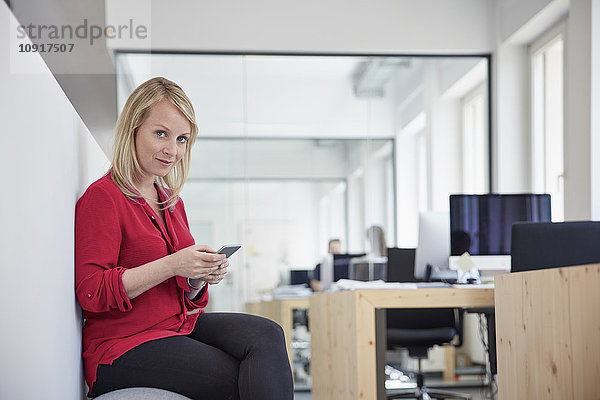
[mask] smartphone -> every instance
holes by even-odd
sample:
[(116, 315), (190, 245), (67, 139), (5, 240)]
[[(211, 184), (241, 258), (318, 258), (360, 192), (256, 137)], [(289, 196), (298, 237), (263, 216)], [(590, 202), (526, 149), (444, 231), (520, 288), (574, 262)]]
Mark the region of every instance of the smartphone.
[(218, 250), (217, 253), (221, 254), (225, 254), (227, 258), (231, 256), (234, 253), (240, 248), (241, 248), (241, 245), (235, 244), (228, 244), (230, 245), (225, 245)]

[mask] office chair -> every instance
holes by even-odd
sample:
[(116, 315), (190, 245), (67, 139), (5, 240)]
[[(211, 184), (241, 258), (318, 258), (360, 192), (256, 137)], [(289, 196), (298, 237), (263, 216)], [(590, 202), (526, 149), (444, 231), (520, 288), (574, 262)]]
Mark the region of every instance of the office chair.
[[(391, 392), (386, 398), (391, 399), (401, 399), (412, 398), (428, 400), (432, 398), (453, 399), (471, 399), (471, 395), (444, 390), (430, 389), (425, 386), (421, 363), (423, 359), (427, 358), (428, 349), (436, 345), (451, 343), (456, 336), (458, 341), (454, 346), (462, 346), (463, 318), (463, 312), (459, 309), (388, 309), (386, 313), (387, 335), (387, 349), (408, 348), (409, 356), (418, 360), (417, 385), (416, 389), (408, 389)], [(416, 281), (414, 277), (414, 259), (415, 249), (388, 248), (388, 281)]]
[(558, 223), (544, 222), (538, 222), (516, 223), (512, 225), (511, 240), (511, 272), (516, 272), (548, 268), (590, 264), (600, 262), (600, 221), (579, 221)]

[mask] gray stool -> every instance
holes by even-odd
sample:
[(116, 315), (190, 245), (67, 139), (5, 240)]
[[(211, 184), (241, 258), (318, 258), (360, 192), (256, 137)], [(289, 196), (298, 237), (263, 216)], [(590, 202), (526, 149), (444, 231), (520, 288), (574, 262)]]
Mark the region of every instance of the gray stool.
[(96, 400), (190, 400), (188, 397), (168, 391), (160, 389), (140, 387), (130, 388), (122, 389), (110, 392), (94, 398)]

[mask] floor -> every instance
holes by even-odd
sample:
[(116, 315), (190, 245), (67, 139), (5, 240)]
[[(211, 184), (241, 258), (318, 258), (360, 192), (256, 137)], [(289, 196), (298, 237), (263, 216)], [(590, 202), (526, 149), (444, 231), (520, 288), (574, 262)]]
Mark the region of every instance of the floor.
[[(458, 388), (453, 390), (459, 391), (463, 393), (472, 394), (472, 400), (486, 400), (491, 398), (484, 396), (480, 388)], [(306, 391), (299, 392), (295, 392), (294, 400), (312, 400), (310, 392)]]

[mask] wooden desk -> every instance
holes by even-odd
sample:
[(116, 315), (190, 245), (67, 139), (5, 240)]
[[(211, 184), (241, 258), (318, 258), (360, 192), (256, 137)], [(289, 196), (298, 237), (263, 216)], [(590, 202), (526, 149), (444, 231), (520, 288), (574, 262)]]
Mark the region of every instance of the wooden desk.
[(599, 399), (600, 393), (600, 264), (539, 270), (497, 276), (495, 281), (499, 400), (523, 399)]
[(293, 309), (309, 309), (309, 298), (291, 298), (289, 299), (283, 299), (267, 301), (253, 302), (246, 303), (246, 312), (268, 318), (279, 324), (283, 329), (285, 337), (289, 360), (293, 371), (292, 330), (293, 332)]
[(375, 308), (427, 308), (450, 307), (488, 307), (494, 305), (494, 289), (466, 288), (462, 289), (448, 288), (436, 288), (434, 289), (397, 289), (345, 291), (313, 295), (310, 299), (309, 321), (311, 332), (311, 370), (313, 379), (312, 396), (313, 400), (377, 400)]

